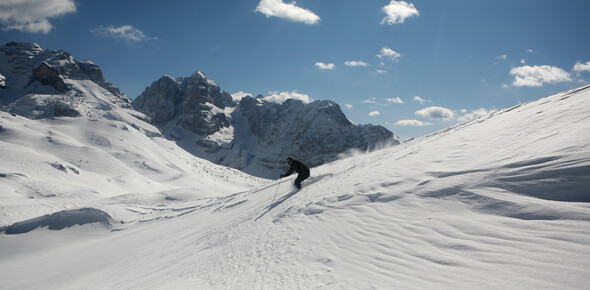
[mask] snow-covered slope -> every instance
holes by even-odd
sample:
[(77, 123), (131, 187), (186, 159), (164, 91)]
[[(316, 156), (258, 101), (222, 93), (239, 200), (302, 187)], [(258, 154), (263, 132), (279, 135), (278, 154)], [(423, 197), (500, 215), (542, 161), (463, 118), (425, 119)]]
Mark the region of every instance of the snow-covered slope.
[(141, 128), (135, 128), (122, 121), (63, 117), (51, 119), (33, 120), (0, 111), (0, 191), (1, 205), (0, 226), (65, 209), (96, 205), (109, 198), (155, 200), (173, 198), (167, 191), (189, 188), (193, 197), (213, 197), (239, 191), (258, 184), (263, 181), (233, 169), (226, 168), (195, 157), (180, 148), (174, 143), (159, 137), (148, 137)]
[[(292, 179), (270, 182), (264, 186), (216, 198), (136, 200), (136, 212), (154, 217), (150, 222), (113, 224), (114, 232), (98, 226), (73, 227), (59, 231), (36, 230), (22, 235), (0, 235), (0, 288), (121, 289), (250, 289), (254, 288), (399, 289), (467, 288), (510, 289), (585, 289), (590, 282), (590, 86), (492, 113), (487, 116), (390, 148), (368, 154), (353, 156), (313, 169), (302, 190), (292, 195)], [(106, 208), (114, 221), (130, 213)], [(178, 195), (191, 196), (191, 189)]]
[[(2, 81), (0, 91), (0, 165), (0, 227), (56, 211), (82, 207), (88, 204), (96, 206), (96, 202), (111, 198), (122, 200), (178, 199), (211, 197), (231, 193), (260, 184), (260, 179), (196, 158), (173, 143), (162, 138), (157, 128), (145, 122), (146, 116), (132, 109), (130, 100), (111, 84), (106, 82), (98, 66), (89, 61), (78, 61), (65, 51), (45, 50), (33, 43), (11, 43), (0, 46), (0, 70)], [(186, 187), (191, 189), (190, 194), (186, 195), (181, 190)], [(178, 189), (182, 192), (169, 192)]]

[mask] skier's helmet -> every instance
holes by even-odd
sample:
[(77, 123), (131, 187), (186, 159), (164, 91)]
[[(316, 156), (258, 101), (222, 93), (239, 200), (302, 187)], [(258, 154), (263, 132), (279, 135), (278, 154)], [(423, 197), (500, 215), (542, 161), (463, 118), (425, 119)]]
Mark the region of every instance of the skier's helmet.
[(288, 162), (286, 163), (291, 163), (293, 159), (290, 155), (289, 157), (287, 157), (286, 161)]

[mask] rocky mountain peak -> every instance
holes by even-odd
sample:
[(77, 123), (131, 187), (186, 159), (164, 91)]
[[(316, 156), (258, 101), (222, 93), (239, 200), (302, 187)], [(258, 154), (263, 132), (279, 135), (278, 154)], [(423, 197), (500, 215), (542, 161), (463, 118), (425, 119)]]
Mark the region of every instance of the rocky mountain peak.
[[(110, 105), (120, 107), (129, 108), (131, 100), (120, 92), (114, 85), (106, 81), (99, 67), (91, 61), (78, 61), (68, 52), (63, 50), (57, 51), (42, 49), (38, 44), (10, 42), (0, 47), (0, 70), (2, 93), (0, 97), (0, 109), (16, 113), (31, 118), (39, 118), (59, 116), (78, 116), (84, 114), (92, 115), (94, 117), (103, 115), (100, 111), (108, 110)], [(109, 106), (100, 105), (95, 102), (81, 102), (80, 98), (104, 99)]]
[(236, 104), (229, 93), (223, 92), (215, 82), (209, 81), (203, 72), (198, 71), (191, 76), (175, 78), (166, 75), (154, 82), (139, 96), (132, 102), (135, 109), (146, 114), (155, 126), (162, 126), (174, 120), (177, 125), (195, 134), (204, 135), (212, 134), (229, 125), (227, 118), (222, 111), (227, 107), (235, 107)]
[(398, 144), (399, 140), (384, 127), (370, 125), (358, 126), (349, 121), (338, 105), (330, 101), (315, 101), (308, 104), (290, 98), (281, 104), (267, 101), (261, 96), (256, 97), (246, 96), (237, 103), (213, 81), (207, 78), (204, 73), (198, 71), (189, 77), (173, 78), (167, 75), (154, 82), (133, 102), (135, 108), (150, 117), (151, 123), (159, 127), (164, 136), (176, 141), (186, 150), (198, 156), (219, 164), (239, 169), (251, 174), (264, 177), (275, 177), (277, 171), (283, 170), (285, 156), (292, 155), (306, 161), (311, 167), (338, 159), (338, 154), (350, 149), (370, 150), (383, 143)]

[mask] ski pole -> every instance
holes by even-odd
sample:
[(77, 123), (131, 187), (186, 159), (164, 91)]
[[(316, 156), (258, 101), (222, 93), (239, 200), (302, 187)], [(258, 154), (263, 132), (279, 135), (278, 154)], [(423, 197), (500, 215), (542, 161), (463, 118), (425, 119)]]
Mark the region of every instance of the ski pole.
[(273, 199), (271, 203), (275, 201), (274, 200), (278, 191), (280, 184), (282, 180), (282, 177), (281, 177), (277, 186), (277, 188), (273, 197)]

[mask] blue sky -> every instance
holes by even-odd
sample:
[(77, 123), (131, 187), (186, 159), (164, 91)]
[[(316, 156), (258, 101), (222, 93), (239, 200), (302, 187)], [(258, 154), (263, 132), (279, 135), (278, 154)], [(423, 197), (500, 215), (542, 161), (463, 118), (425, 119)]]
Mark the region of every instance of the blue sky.
[(164, 75), (183, 77), (200, 70), (231, 94), (260, 94), (278, 101), (291, 97), (306, 100), (333, 100), (354, 123), (383, 125), (402, 138), (420, 136), (486, 113), (587, 84), (590, 80), (590, 40), (588, 36), (590, 1), (582, 0), (549, 1), (545, 0), (426, 0), (406, 1), (376, 0), (300, 0), (294, 3), (275, 0), (175, 0), (159, 1), (101, 0), (0, 0), (0, 42), (12, 41), (35, 42), (45, 49), (66, 50), (79, 60), (92, 60), (102, 69), (106, 78), (133, 99), (150, 84)]

